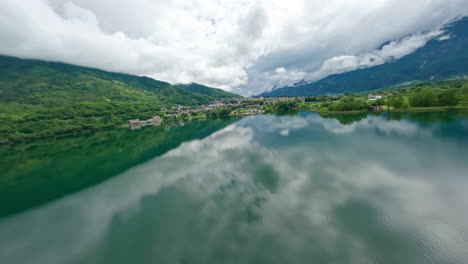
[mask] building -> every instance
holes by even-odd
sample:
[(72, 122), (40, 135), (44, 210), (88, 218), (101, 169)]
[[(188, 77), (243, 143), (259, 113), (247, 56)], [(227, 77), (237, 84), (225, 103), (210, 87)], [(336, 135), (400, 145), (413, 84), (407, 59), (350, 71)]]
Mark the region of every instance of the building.
[(130, 125), (137, 125), (141, 123), (142, 122), (138, 119), (132, 119), (134, 120), (130, 120), (128, 121)]
[(373, 106), (369, 107), (370, 110), (376, 112), (378, 112), (383, 111), (383, 107), (381, 106)]
[(248, 105), (244, 108), (249, 109), (254, 109), (259, 108), (262, 106), (258, 105)]
[(153, 116), (152, 119), (154, 122), (161, 122), (162, 120), (163, 119), (159, 116)]
[(384, 98), (380, 95), (376, 95), (370, 94), (368, 95), (368, 99), (369, 101), (373, 101)]

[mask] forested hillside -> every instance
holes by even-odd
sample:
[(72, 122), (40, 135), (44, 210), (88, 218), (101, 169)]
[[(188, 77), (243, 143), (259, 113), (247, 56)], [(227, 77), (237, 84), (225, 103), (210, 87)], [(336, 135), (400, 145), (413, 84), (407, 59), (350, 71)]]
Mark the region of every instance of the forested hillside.
[(132, 118), (149, 118), (162, 108), (176, 104), (187, 105), (209, 104), (220, 97), (180, 89), (168, 83), (149, 78), (109, 72), (61, 63), (22, 59), (4, 56), (0, 56), (0, 142), (56, 136), (90, 130), (96, 130), (114, 126), (123, 123)]
[(178, 88), (182, 89), (201, 94), (207, 95), (221, 99), (235, 98), (239, 98), (242, 97), (242, 96), (219, 89), (209, 87), (195, 83), (191, 83), (189, 84), (182, 84), (174, 85)]

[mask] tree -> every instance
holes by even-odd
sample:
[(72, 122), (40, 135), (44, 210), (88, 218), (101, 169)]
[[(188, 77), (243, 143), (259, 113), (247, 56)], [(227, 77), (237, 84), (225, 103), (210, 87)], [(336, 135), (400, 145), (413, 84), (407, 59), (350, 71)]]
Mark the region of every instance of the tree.
[(303, 100), (306, 102), (317, 102), (318, 100), (316, 96), (310, 96), (308, 97), (307, 97)]
[(359, 100), (352, 96), (343, 96), (339, 101), (333, 102), (328, 106), (329, 110), (334, 111), (347, 111), (362, 110), (367, 108), (367, 105), (365, 101)]
[(324, 107), (322, 108), (320, 108), (319, 111), (322, 112), (327, 112), (330, 110), (328, 108)]
[(389, 105), (395, 107), (393, 108), (399, 109), (403, 108), (404, 104), (404, 101), (403, 96), (399, 95), (398, 96), (394, 96), (388, 99), (389, 101)]
[(457, 105), (460, 100), (460, 99), (457, 93), (457, 90), (453, 89), (452, 89), (441, 92), (438, 97), (439, 103), (439, 104), (443, 106), (453, 106)]
[(233, 111), (229, 108), (223, 108), (219, 110), (217, 114), (219, 115), (217, 116), (226, 116), (231, 115), (229, 114)]
[(295, 100), (287, 100), (289, 101), (284, 101), (278, 102), (275, 104), (275, 108), (280, 111), (285, 111), (294, 109), (297, 105), (297, 101)]
[(461, 90), (460, 90), (462, 95), (464, 96), (468, 96), (468, 82), (464, 84), (461, 88)]
[(416, 107), (423, 107), (436, 106), (438, 102), (437, 103), (437, 98), (431, 90), (425, 89), (420, 92), (416, 93), (411, 96), (410, 97), (410, 102), (411, 106)]
[(320, 108), (328, 108), (331, 103), (329, 102), (325, 102), (320, 104)]

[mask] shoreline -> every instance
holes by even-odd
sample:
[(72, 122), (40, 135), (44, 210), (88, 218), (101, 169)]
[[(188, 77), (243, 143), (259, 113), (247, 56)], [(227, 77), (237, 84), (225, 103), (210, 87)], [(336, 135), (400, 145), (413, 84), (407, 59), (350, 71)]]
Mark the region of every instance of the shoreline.
[[(341, 114), (345, 115), (362, 114), (367, 113), (367, 114), (387, 112), (392, 113), (392, 112), (397, 113), (413, 113), (420, 112), (418, 113), (431, 112), (446, 112), (451, 110), (464, 111), (468, 111), (468, 107), (429, 107), (419, 108), (397, 109), (393, 109), (380, 111), (376, 112), (367, 110), (343, 111), (320, 111), (316, 109), (298, 108), (295, 110), (300, 111), (306, 111), (313, 112), (321, 114)], [(39, 140), (50, 139), (56, 139), (60, 138), (73, 136), (78, 135), (83, 135), (101, 131), (116, 129), (128, 129), (132, 127), (127, 124), (121, 124), (114, 127), (110, 127), (99, 129), (88, 130), (84, 130), (74, 133), (69, 133), (47, 137), (30, 138), (26, 139), (18, 140), (0, 139), (0, 146), (8, 145), (25, 142), (31, 142)], [(208, 118), (195, 117), (197, 118), (190, 118), (187, 120), (205, 120)], [(230, 117), (239, 117), (250, 116), (250, 115), (236, 115)], [(272, 115), (276, 115), (279, 113), (273, 112), (268, 114)], [(266, 112), (261, 115), (267, 114)], [(176, 121), (175, 119), (170, 121)], [(160, 125), (164, 127), (164, 124)], [(181, 119), (180, 121), (185, 120)]]
[(423, 107), (422, 108), (418, 108), (398, 109), (391, 109), (390, 112), (441, 112), (453, 110), (468, 111), (468, 107)]
[(298, 108), (298, 110), (304, 110), (312, 112), (322, 113), (341, 114), (348, 114), (369, 113), (376, 113), (388, 111), (391, 112), (440, 112), (453, 110), (468, 111), (468, 107), (421, 107), (423, 108), (419, 108), (397, 109), (385, 109), (381, 111), (358, 110), (352, 111), (322, 111), (311, 109), (302, 108)]
[(314, 112), (320, 113), (333, 114), (354, 114), (371, 113), (376, 113), (376, 112), (365, 110), (357, 110), (353, 111), (311, 111)]

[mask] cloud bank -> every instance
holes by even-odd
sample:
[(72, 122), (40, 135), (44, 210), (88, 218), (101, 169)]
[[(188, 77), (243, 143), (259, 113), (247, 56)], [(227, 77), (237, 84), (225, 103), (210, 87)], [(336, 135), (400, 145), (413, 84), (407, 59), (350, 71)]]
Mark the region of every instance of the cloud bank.
[[(300, 0), (282, 1), (278, 0), (236, 1), (193, 0), (112, 0), (68, 0), (0, 0), (0, 54), (31, 58), (60, 61), (107, 70), (147, 76), (173, 83), (195, 82), (249, 95), (303, 80), (313, 81), (334, 73), (381, 64), (391, 59), (407, 55), (435, 37), (443, 37), (440, 26), (458, 17), (468, 15), (468, 0), (418, 0), (414, 1), (392, 0), (350, 0), (312, 1)], [(382, 48), (378, 49), (382, 43), (397, 39)], [(416, 32), (422, 32), (409, 37), (402, 38)]]

